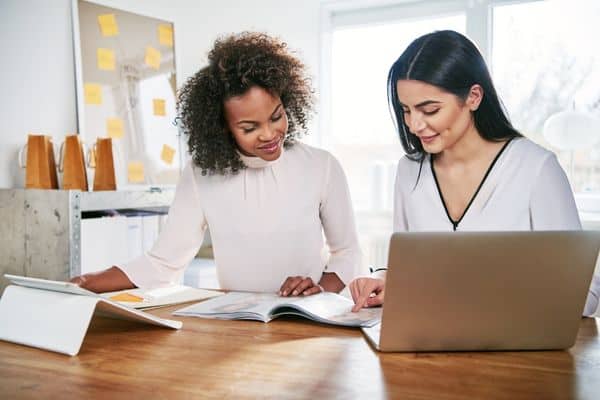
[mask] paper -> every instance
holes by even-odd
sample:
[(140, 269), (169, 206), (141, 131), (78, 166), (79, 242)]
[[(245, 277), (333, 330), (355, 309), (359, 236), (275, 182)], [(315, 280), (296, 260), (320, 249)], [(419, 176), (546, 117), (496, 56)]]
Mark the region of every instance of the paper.
[(144, 183), (144, 166), (142, 162), (134, 161), (133, 162), (129, 162), (128, 167), (128, 181), (131, 183)]
[(166, 116), (165, 101), (164, 99), (153, 99), (153, 112), (155, 116)]
[(159, 43), (162, 45), (169, 47), (173, 47), (173, 29), (171, 25), (165, 24), (160, 24), (158, 27)]
[(175, 152), (175, 149), (166, 144), (164, 144), (162, 148), (161, 156), (161, 160), (163, 160), (166, 164), (170, 165), (172, 164)]
[(107, 135), (112, 138), (115, 139), (119, 139), (123, 137), (123, 121), (119, 118), (107, 118)]
[(84, 96), (86, 104), (91, 104), (98, 105), (102, 104), (102, 89), (101, 85), (93, 83), (86, 83), (84, 86)]
[(144, 298), (135, 295), (130, 293), (120, 293), (109, 297), (109, 300), (121, 302), (126, 302), (139, 303), (144, 301)]
[(97, 48), (97, 65), (100, 70), (115, 70), (115, 57), (114, 53), (111, 49), (101, 48)]
[(122, 305), (138, 309), (146, 309), (184, 303), (194, 301), (198, 301), (223, 295), (223, 292), (194, 288), (182, 285), (174, 285), (165, 287), (152, 289), (132, 289), (114, 292), (104, 293), (101, 296), (117, 302)]
[(116, 18), (114, 14), (104, 14), (98, 16), (98, 21), (102, 35), (106, 37), (116, 36), (119, 32), (117, 23)]
[(206, 318), (229, 319), (250, 319), (266, 322), (283, 315), (292, 315), (301, 316), (319, 322), (343, 326), (367, 327), (375, 325), (381, 321), (381, 308), (364, 308), (355, 313), (351, 311), (354, 304), (351, 300), (343, 296), (329, 292), (324, 292), (309, 296), (283, 297), (273, 293), (229, 292), (223, 296), (177, 310), (174, 315)]
[(148, 46), (147, 48), (146, 46), (145, 59), (145, 64), (157, 70), (160, 68), (161, 59), (161, 55), (160, 51), (150, 46)]

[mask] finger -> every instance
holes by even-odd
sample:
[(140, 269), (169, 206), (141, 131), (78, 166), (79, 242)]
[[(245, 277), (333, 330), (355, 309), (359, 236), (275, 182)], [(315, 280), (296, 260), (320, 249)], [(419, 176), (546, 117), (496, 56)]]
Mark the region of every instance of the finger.
[(323, 291), (321, 287), (317, 285), (310, 287), (302, 292), (301, 294), (305, 296), (313, 295), (319, 293)]
[(291, 277), (283, 287), (281, 295), (284, 296), (288, 296), (298, 285), (302, 280), (304, 278), (300, 277)]
[(359, 286), (364, 279), (362, 278), (357, 278), (352, 281), (349, 286), (349, 290), (350, 290), (353, 302), (357, 303), (356, 302), (360, 295)]
[(374, 307), (382, 305), (384, 301), (384, 291), (382, 290), (375, 296), (369, 297), (367, 300), (367, 307)]
[(286, 289), (294, 277), (288, 277), (283, 283), (280, 288), (278, 293), (279, 295), (283, 295), (284, 290)]
[(84, 280), (83, 276), (78, 276), (73, 278), (68, 282), (78, 285), (79, 286), (80, 286), (85, 282), (85, 278)]
[(302, 279), (298, 285), (293, 289), (292, 294), (294, 296), (296, 296), (302, 293), (307, 289), (315, 286), (314, 283), (310, 277), (309, 277)]
[(359, 288), (359, 294), (358, 298), (355, 302), (355, 306), (352, 309), (353, 312), (357, 312), (362, 308), (367, 306), (367, 301), (377, 284), (375, 280), (370, 278), (365, 278)]

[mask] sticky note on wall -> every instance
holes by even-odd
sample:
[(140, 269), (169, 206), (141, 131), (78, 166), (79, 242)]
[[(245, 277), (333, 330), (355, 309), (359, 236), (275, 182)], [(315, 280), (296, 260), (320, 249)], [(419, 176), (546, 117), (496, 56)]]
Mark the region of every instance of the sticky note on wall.
[(160, 68), (161, 56), (161, 55), (160, 51), (150, 46), (148, 46), (147, 48), (146, 46), (145, 59), (145, 64), (157, 70)]
[(164, 99), (153, 99), (153, 112), (155, 116), (166, 116), (165, 101)]
[(112, 138), (114, 139), (118, 139), (123, 137), (123, 121), (119, 118), (108, 118), (107, 121), (107, 135)]
[(158, 29), (159, 43), (162, 45), (169, 47), (173, 47), (173, 29), (171, 25), (165, 24), (159, 24)]
[(102, 104), (102, 89), (101, 85), (93, 83), (84, 83), (84, 93), (85, 103), (88, 104), (98, 105)]
[(115, 70), (115, 57), (114, 53), (111, 49), (101, 48), (97, 48), (97, 64), (99, 69), (104, 70)]
[(144, 183), (144, 166), (142, 162), (137, 161), (133, 161), (128, 163), (128, 181), (131, 183)]
[(107, 37), (116, 36), (119, 32), (117, 23), (116, 18), (114, 14), (103, 14), (98, 16), (98, 21), (101, 32), (103, 36)]
[(175, 153), (175, 149), (166, 144), (164, 144), (162, 148), (161, 155), (161, 160), (163, 160), (166, 164), (171, 165), (173, 162), (174, 157)]

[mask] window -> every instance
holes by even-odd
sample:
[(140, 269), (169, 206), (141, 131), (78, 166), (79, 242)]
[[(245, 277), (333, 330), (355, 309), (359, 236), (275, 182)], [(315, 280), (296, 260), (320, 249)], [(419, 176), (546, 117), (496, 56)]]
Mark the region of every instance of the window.
[(600, 117), (600, 58), (594, 47), (595, 38), (600, 37), (600, 25), (594, 24), (600, 15), (600, 2), (593, 0), (550, 0), (404, 1), (329, 1), (323, 0), (323, 63), (320, 102), (321, 136), (319, 142), (339, 159), (347, 175), (363, 249), (370, 264), (383, 266), (387, 261), (387, 244), (392, 228), (392, 204), (395, 167), (403, 152), (392, 123), (387, 104), (386, 81), (388, 70), (393, 62), (413, 39), (432, 30), (451, 29), (467, 34), (476, 43), (487, 60), (500, 95), (516, 128), (533, 140), (556, 152), (571, 181), (574, 191), (600, 190), (600, 145), (575, 151), (565, 151), (551, 146), (543, 137), (544, 122), (554, 113), (571, 107)]
[[(600, 26), (596, 23), (600, 14), (600, 2), (593, 0), (550, 0), (495, 6), (493, 10), (493, 22), (492, 69), (498, 92), (509, 112), (512, 122), (524, 135), (556, 153), (569, 177), (573, 190), (577, 192), (600, 190), (600, 131), (580, 132), (563, 132), (573, 139), (567, 139), (572, 150), (553, 146), (544, 136), (544, 124), (552, 114), (565, 110), (572, 109), (600, 117), (600, 57), (597, 50), (596, 38), (600, 37)], [(573, 142), (582, 134), (580, 145)], [(590, 148), (589, 143), (595, 140), (597, 144)]]

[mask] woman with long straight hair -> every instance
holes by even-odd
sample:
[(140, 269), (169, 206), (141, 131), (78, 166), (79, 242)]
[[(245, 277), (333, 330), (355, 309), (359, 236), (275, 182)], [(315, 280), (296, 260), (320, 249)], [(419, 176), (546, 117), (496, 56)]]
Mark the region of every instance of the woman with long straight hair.
[[(393, 119), (406, 154), (399, 162), (396, 176), (393, 226), (395, 232), (412, 231), (508, 231), (531, 230), (580, 230), (581, 226), (570, 185), (554, 154), (526, 138), (512, 126), (497, 94), (484, 59), (474, 44), (462, 34), (449, 30), (429, 33), (414, 40), (393, 64), (388, 75), (388, 99)], [(383, 304), (386, 270), (382, 268), (369, 277), (356, 278), (350, 285), (356, 311), (363, 307)], [(592, 314), (597, 309), (600, 280), (596, 277), (586, 304), (584, 315)]]

